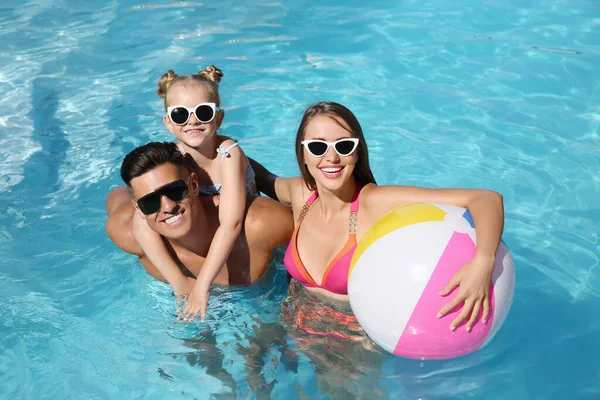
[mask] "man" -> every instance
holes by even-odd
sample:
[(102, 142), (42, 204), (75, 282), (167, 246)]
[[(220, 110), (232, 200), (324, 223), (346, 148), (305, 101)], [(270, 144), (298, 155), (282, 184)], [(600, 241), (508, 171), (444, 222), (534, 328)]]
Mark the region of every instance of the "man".
[[(183, 156), (174, 143), (153, 142), (137, 148), (126, 157), (121, 170), (121, 175), (128, 186), (115, 188), (109, 193), (106, 203), (108, 216), (106, 230), (112, 241), (124, 251), (138, 256), (147, 273), (162, 281), (168, 281), (183, 289), (184, 294), (189, 292), (204, 262), (214, 235), (219, 225), (218, 210), (218, 197), (199, 197), (197, 176), (185, 168)], [(274, 200), (262, 197), (247, 200), (244, 226), (223, 269), (213, 282), (219, 284), (249, 284), (259, 279), (266, 271), (273, 249), (288, 243), (293, 231), (292, 212)], [(137, 207), (143, 208), (147, 225), (162, 236), (172, 256), (179, 266), (182, 273), (174, 277), (164, 277), (145, 255), (133, 235), (133, 218)]]

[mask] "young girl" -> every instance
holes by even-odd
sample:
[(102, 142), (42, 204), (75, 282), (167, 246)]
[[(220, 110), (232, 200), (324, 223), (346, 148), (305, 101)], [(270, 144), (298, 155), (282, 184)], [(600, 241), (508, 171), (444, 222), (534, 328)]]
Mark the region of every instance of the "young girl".
[[(177, 145), (188, 161), (188, 168), (198, 175), (201, 196), (218, 196), (220, 224), (213, 238), (204, 263), (196, 280), (185, 276), (169, 253), (159, 234), (150, 229), (143, 219), (149, 218), (139, 210), (134, 218), (134, 236), (149, 259), (172, 286), (179, 299), (184, 298), (186, 302), (185, 307), (178, 317), (192, 321), (199, 313), (203, 322), (208, 302), (210, 285), (220, 274), (224, 275), (228, 273), (223, 268), (235, 242), (241, 232), (247, 195), (256, 195), (254, 173), (246, 157), (236, 141), (216, 133), (224, 118), (224, 112), (220, 107), (218, 85), (223, 75), (220, 69), (212, 65), (194, 75), (180, 76), (170, 70), (160, 78), (157, 94), (164, 99), (166, 114), (163, 119), (167, 128), (178, 140)], [(175, 226), (180, 218), (176, 215), (158, 223)]]

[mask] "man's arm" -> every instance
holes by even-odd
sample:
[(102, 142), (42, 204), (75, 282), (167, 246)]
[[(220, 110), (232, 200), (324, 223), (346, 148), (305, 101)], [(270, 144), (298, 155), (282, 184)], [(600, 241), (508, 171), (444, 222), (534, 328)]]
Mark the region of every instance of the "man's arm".
[(143, 250), (134, 237), (133, 232), (133, 217), (135, 213), (135, 208), (132, 202), (133, 198), (126, 187), (117, 187), (111, 191), (107, 197), (106, 204), (107, 213), (108, 215), (105, 228), (108, 236), (117, 247), (130, 254), (136, 255), (140, 257), (144, 256)]
[(252, 204), (250, 205), (245, 223), (245, 231), (250, 253), (251, 267), (251, 280), (254, 281), (263, 275), (275, 248), (286, 246), (292, 235), (294, 227), (292, 214), (291, 210), (280, 203), (268, 198), (260, 196), (253, 200)]
[(287, 246), (292, 235), (294, 228), (293, 215), (291, 210), (280, 203), (265, 197), (258, 197), (254, 201), (249, 210), (246, 222), (246, 232), (248, 239), (250, 245), (256, 244), (257, 247), (270, 253), (274, 248)]
[(156, 279), (161, 281), (165, 283), (169, 283), (167, 281), (159, 271), (149, 259), (145, 256), (139, 258), (139, 261), (143, 266), (148, 274)]

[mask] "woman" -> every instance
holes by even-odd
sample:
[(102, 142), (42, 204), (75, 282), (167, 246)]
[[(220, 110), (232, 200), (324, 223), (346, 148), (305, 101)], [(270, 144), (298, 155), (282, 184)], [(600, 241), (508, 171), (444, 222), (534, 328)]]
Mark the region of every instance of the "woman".
[(414, 202), (435, 202), (451, 204), (469, 209), (477, 229), (477, 249), (474, 258), (460, 269), (440, 293), (443, 297), (458, 287), (458, 294), (437, 313), (440, 318), (464, 302), (461, 312), (450, 324), (451, 331), (466, 320), (465, 328), (470, 332), (481, 311), (483, 324), (487, 321), (490, 309), (490, 286), (496, 252), (501, 238), (504, 217), (502, 196), (494, 191), (470, 189), (431, 189), (397, 185), (377, 186), (369, 165), (367, 145), (360, 125), (353, 113), (342, 105), (331, 102), (321, 102), (308, 107), (303, 116), (296, 138), (296, 155), (302, 177), (280, 178), (267, 171), (260, 164), (254, 163), (259, 189), (268, 195), (291, 207), (296, 221), (295, 229), (284, 259), (287, 270), (305, 289), (309, 295), (338, 305), (347, 303), (348, 270), (356, 244), (376, 221), (396, 207)]

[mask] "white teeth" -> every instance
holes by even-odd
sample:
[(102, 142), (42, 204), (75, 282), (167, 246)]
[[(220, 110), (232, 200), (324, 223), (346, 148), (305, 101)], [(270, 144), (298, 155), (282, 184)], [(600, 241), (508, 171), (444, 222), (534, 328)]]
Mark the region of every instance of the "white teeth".
[(336, 173), (342, 170), (341, 166), (340, 168), (322, 168), (322, 171), (328, 173)]
[(168, 224), (173, 224), (175, 223), (181, 218), (182, 214), (177, 214), (170, 218), (164, 221)]

